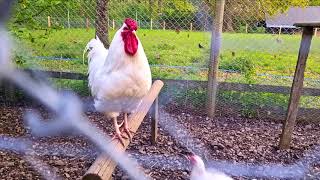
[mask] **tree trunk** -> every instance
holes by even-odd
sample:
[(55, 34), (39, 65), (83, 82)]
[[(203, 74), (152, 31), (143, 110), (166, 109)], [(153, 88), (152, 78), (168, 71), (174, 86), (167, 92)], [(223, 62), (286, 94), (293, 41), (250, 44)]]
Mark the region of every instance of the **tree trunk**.
[(162, 8), (163, 4), (162, 0), (158, 0), (158, 13), (161, 13), (162, 12)]
[(109, 48), (108, 31), (109, 27), (108, 26), (108, 6), (109, 0), (97, 0), (96, 3), (96, 19), (95, 23), (96, 27), (96, 34), (102, 42), (106, 48)]
[(149, 0), (149, 7), (150, 17), (151, 19), (155, 17), (152, 16), (154, 15), (153, 10), (154, 12), (154, 0)]

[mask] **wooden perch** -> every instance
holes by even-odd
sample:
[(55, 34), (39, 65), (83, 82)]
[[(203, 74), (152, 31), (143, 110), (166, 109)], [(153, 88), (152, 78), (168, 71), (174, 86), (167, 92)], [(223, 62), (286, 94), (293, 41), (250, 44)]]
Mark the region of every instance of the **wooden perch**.
[[(156, 80), (153, 84), (148, 94), (143, 98), (142, 102), (135, 112), (131, 114), (128, 118), (128, 124), (130, 129), (135, 133), (139, 127), (159, 93), (164, 84), (161, 80)], [(116, 166), (116, 164), (106, 155), (100, 155), (91, 166), (87, 172), (85, 174), (82, 179), (87, 180), (107, 180), (111, 179), (112, 174)], [(121, 145), (121, 144), (118, 140), (114, 140), (116, 145), (114, 147), (117, 151), (121, 152), (125, 151), (129, 144), (129, 140), (124, 138), (124, 142), (125, 146)]]

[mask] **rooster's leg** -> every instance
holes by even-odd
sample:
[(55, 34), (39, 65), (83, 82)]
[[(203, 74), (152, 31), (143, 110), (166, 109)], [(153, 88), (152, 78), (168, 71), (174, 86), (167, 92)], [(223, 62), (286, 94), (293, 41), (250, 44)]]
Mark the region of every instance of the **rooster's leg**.
[(125, 146), (124, 143), (123, 139), (123, 135), (122, 135), (119, 127), (120, 127), (117, 122), (117, 118), (115, 116), (114, 119), (113, 117), (114, 125), (116, 133), (112, 139), (113, 140), (115, 139), (119, 139), (120, 143), (124, 146)]
[(122, 125), (124, 132), (126, 132), (129, 138), (130, 142), (132, 141), (132, 134), (130, 133), (135, 133), (129, 129), (128, 124), (128, 114), (126, 113), (124, 113), (124, 118), (123, 127)]

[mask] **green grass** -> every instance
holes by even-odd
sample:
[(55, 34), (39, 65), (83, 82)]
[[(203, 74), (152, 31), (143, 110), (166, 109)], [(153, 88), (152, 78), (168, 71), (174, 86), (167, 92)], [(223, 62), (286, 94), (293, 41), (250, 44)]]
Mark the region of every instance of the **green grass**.
[[(255, 67), (256, 73), (266, 73), (278, 75), (292, 75), (294, 71), (297, 58), (300, 39), (300, 35), (285, 35), (277, 36), (269, 34), (252, 34), (230, 33), (224, 33), (223, 36), (220, 67), (224, 69), (231, 69), (238, 70), (236, 65), (233, 67), (232, 61), (239, 59), (249, 59)], [(142, 42), (150, 64), (156, 64), (174, 66), (185, 66), (206, 67), (209, 56), (209, 47), (210, 34), (205, 32), (197, 32), (181, 31), (179, 34), (174, 31), (166, 30), (149, 30), (139, 29), (138, 35)], [(25, 34), (22, 39), (25, 45), (30, 48), (33, 56), (46, 56), (55, 57), (74, 58), (81, 59), (83, 49), (88, 41), (94, 36), (94, 29), (87, 31), (84, 29), (63, 29), (61, 30), (52, 30), (46, 38), (41, 38), (47, 33), (44, 31), (35, 31)], [(312, 43), (311, 53), (309, 57), (306, 72), (306, 77), (317, 77), (320, 73), (320, 38), (316, 36)], [(36, 62), (47, 68), (69, 71), (86, 72), (86, 66), (82, 66), (81, 61), (68, 62), (47, 60), (39, 62), (39, 60)], [(205, 47), (204, 49), (197, 48), (199, 43)], [(115, 31), (110, 31), (110, 37), (113, 37)], [(279, 38), (281, 42), (277, 41)]]
[[(267, 76), (261, 76), (255, 75), (264, 73), (279, 76), (292, 76), (294, 72), (297, 59), (301, 35), (285, 35), (257, 34), (223, 33), (222, 45), (222, 49), (220, 57), (220, 69), (234, 70), (241, 73), (227, 74), (220, 71), (219, 76), (221, 81), (259, 84), (280, 85), (291, 86), (292, 79)], [(207, 66), (209, 58), (210, 36), (209, 32), (196, 32), (182, 31), (178, 33), (168, 30), (149, 30), (139, 29), (138, 35), (142, 43), (148, 58), (150, 64), (155, 65), (182, 66), (190, 66), (195, 67), (187, 70), (183, 69), (152, 67), (152, 71), (153, 77), (172, 79), (206, 80), (207, 76), (207, 71), (199, 68)], [(63, 29), (61, 30), (52, 30), (47, 36), (45, 31), (33, 31), (24, 34), (21, 40), (23, 47), (27, 47), (28, 57), (21, 66), (25, 67), (36, 65), (48, 70), (52, 70), (87, 73), (87, 65), (82, 65), (82, 53), (86, 44), (94, 35), (94, 30), (76, 29)], [(270, 106), (275, 106), (286, 109), (288, 101), (288, 95), (264, 93), (221, 92), (219, 96), (221, 100), (226, 102), (240, 105), (246, 113), (252, 109)], [(314, 37), (306, 69), (305, 77), (308, 78), (320, 79), (320, 37)], [(75, 90), (83, 95), (87, 95), (87, 87), (82, 81), (54, 80), (58, 87), (69, 88)], [(188, 92), (188, 96), (196, 108), (205, 101), (205, 91), (196, 90)], [(307, 108), (320, 108), (320, 97), (303, 97), (299, 106)], [(74, 58), (79, 59), (70, 61), (34, 59), (33, 56), (46, 56), (53, 57)], [(319, 82), (305, 81), (305, 86), (310, 87), (319, 87)], [(179, 96), (184, 101), (187, 94), (177, 94), (177, 100), (179, 103)], [(113, 37), (115, 31), (110, 31), (110, 37)], [(199, 43), (204, 47), (203, 49), (197, 48)]]

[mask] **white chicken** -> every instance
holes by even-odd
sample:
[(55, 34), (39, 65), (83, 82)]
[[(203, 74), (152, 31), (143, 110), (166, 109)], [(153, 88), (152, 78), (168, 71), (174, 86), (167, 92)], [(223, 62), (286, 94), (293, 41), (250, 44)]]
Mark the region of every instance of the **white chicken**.
[[(96, 39), (92, 39), (87, 45), (85, 51), (89, 50), (88, 57), (88, 69), (89, 77), (88, 75), (89, 86), (94, 99), (94, 106), (97, 111), (105, 114), (109, 118), (113, 119), (115, 130), (115, 136), (112, 138), (118, 138), (120, 142), (124, 145), (123, 139), (123, 130), (127, 135), (131, 142), (132, 136), (128, 126), (128, 113), (132, 113), (140, 103), (143, 96), (145, 96), (151, 87), (152, 80), (151, 73), (147, 58), (141, 43), (136, 34), (137, 24), (134, 20), (127, 18), (121, 28), (116, 32), (108, 50), (104, 46), (97, 36)], [(121, 113), (124, 113), (124, 121), (119, 125), (117, 122), (117, 118)]]
[(190, 180), (233, 180), (232, 178), (223, 173), (216, 170), (207, 170), (203, 161), (199, 156), (195, 155), (191, 154), (193, 155), (188, 155), (187, 157), (190, 161), (193, 166), (192, 169), (191, 173)]

